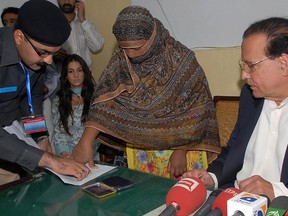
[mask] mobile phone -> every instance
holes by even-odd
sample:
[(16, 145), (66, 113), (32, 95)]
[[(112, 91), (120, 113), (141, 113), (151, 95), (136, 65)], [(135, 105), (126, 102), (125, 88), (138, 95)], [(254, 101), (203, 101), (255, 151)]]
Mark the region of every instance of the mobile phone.
[(114, 188), (119, 191), (120, 190), (126, 189), (131, 187), (135, 184), (133, 182), (129, 180), (119, 176), (111, 176), (113, 177), (109, 177), (101, 181), (105, 184), (109, 186)]
[(117, 191), (116, 189), (105, 184), (101, 182), (95, 182), (97, 183), (83, 187), (82, 186), (82, 190), (98, 198), (108, 197), (107, 196), (115, 194)]

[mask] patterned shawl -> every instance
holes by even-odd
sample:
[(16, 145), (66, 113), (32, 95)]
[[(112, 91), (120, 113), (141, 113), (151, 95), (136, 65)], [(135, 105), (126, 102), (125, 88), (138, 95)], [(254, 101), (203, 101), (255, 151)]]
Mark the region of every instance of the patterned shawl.
[[(131, 6), (119, 15), (113, 27), (113, 32), (119, 41), (125, 40), (125, 34), (127, 40), (133, 41), (133, 33), (136, 41), (142, 38), (147, 39), (147, 32), (150, 37), (156, 25), (156, 35), (148, 52), (139, 57), (128, 59), (123, 50), (118, 48), (113, 54), (108, 65), (101, 75), (90, 111), (86, 127), (91, 127), (139, 146), (155, 149), (172, 149), (205, 150), (216, 153), (220, 153), (220, 148), (216, 113), (206, 77), (193, 52), (172, 37), (159, 20), (152, 18), (152, 24), (143, 27), (142, 23), (151, 21), (142, 14), (148, 9), (137, 6)], [(141, 12), (141, 16), (135, 16), (131, 11)], [(139, 21), (137, 25), (133, 25), (137, 21), (137, 17)]]

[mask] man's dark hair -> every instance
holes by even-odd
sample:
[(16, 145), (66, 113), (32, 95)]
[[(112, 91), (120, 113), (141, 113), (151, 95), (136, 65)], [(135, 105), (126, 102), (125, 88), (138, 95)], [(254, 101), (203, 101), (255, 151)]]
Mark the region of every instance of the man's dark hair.
[(6, 13), (13, 13), (17, 15), (18, 15), (19, 8), (13, 7), (6, 7), (8, 8), (4, 8), (2, 13), (1, 16), (2, 25), (4, 26), (4, 22), (3, 18)]
[(288, 19), (279, 17), (272, 17), (262, 20), (258, 21), (250, 25), (245, 31), (242, 38), (244, 39), (252, 35), (258, 34), (262, 34), (266, 35), (267, 39), (267, 44), (265, 50), (266, 57), (267, 56), (271, 56), (275, 58), (281, 56), (282, 52), (288, 54)]

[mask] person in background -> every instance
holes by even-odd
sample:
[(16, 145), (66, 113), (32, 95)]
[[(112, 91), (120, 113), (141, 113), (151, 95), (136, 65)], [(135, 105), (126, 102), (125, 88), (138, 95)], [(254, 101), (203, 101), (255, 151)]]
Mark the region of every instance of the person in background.
[(228, 147), (221, 152), (216, 160), (208, 167), (207, 171), (202, 169), (190, 171), (184, 174), (182, 177), (193, 176), (202, 178), (206, 186), (211, 187), (226, 187), (233, 186), (239, 188), (243, 191), (268, 196), (271, 201), (278, 196), (288, 196), (288, 160), (287, 145), (288, 135), (287, 131), (288, 113), (288, 19), (277, 17), (273, 17), (258, 21), (252, 24), (245, 30), (241, 47), (241, 59), (239, 63), (241, 70), (241, 76), (246, 82), (242, 90), (240, 98), (239, 111), (237, 122), (228, 142)]
[[(91, 53), (97, 53), (101, 51), (103, 47), (104, 43), (104, 39), (96, 28), (95, 24), (90, 21), (86, 19), (85, 10), (85, 5), (84, 1), (80, 0), (58, 0), (58, 5), (71, 25), (72, 30), (70, 36), (66, 42), (62, 45), (63, 51), (58, 55), (54, 57), (54, 60), (58, 66), (62, 65), (63, 58), (67, 54), (77, 54), (83, 58), (88, 65), (91, 71), (92, 69), (92, 64)], [(99, 149), (98, 149), (101, 156), (101, 160), (105, 162), (110, 163), (114, 161), (114, 157), (120, 154), (121, 155), (124, 153), (120, 151), (116, 151), (110, 147), (101, 145)]]
[(220, 147), (216, 113), (206, 77), (202, 67), (198, 64), (194, 52), (189, 49), (173, 38), (158, 19), (154, 18), (147, 9), (139, 6), (129, 6), (120, 12), (113, 26), (113, 33), (117, 39), (119, 48), (115, 50), (108, 65), (100, 77), (83, 135), (79, 143), (73, 148), (73, 154), (76, 159), (83, 162), (89, 161), (93, 166), (93, 141), (101, 132), (115, 137), (137, 146), (161, 150), (166, 149), (174, 150), (170, 158), (168, 169), (172, 177), (176, 177), (186, 171), (186, 154), (188, 150), (204, 150), (210, 153), (209, 159), (213, 160), (220, 151)]
[[(25, 128), (20, 128), (21, 133), (15, 134), (9, 129), (15, 129), (15, 124), (20, 125), (18, 122), (22, 119), (34, 121), (41, 114), (43, 109), (42, 105), (43, 97), (44, 77), (46, 66), (52, 63), (52, 56), (61, 49), (61, 44), (67, 40), (71, 29), (69, 24), (57, 6), (50, 2), (43, 0), (30, 0), (23, 4), (19, 10), (18, 17), (14, 27), (5, 27), (0, 29), (0, 88), (1, 92), (0, 97), (0, 122), (1, 126), (0, 131), (0, 159), (18, 164), (30, 170), (34, 170), (37, 166), (48, 168), (57, 173), (74, 176), (80, 181), (89, 174), (90, 170), (83, 164), (70, 159), (61, 158), (43, 150), (48, 148), (49, 142), (41, 137), (42, 132), (32, 133), (33, 143), (37, 142), (42, 149), (37, 148), (27, 144)], [(42, 126), (41, 118), (39, 119)]]
[(52, 116), (54, 128), (53, 141), (55, 148), (55, 153), (64, 157), (70, 157), (70, 156), (75, 145), (78, 144), (84, 130), (84, 124), (87, 118), (90, 105), (94, 90), (95, 82), (88, 66), (84, 60), (79, 55), (73, 54), (71, 55), (67, 55), (64, 60), (61, 75), (60, 88), (52, 102)]
[(19, 8), (13, 7), (8, 7), (4, 9), (3, 10), (3, 11), (1, 15), (1, 19), (3, 27), (4, 26), (10, 26), (14, 25), (15, 21), (16, 22), (18, 15)]
[(54, 92), (56, 91), (60, 78), (60, 73), (57, 69), (54, 60), (53, 63), (49, 65), (46, 66), (45, 76), (43, 92), (43, 114), (45, 118), (45, 121), (48, 133), (49, 136), (47, 137), (51, 145), (52, 152), (55, 153), (55, 151), (54, 146), (52, 141), (53, 133), (53, 127), (51, 106), (51, 100), (54, 96)]
[(62, 46), (64, 51), (68, 54), (77, 54), (83, 58), (91, 70), (92, 68), (92, 62), (90, 52), (95, 53), (99, 52), (103, 47), (104, 43), (104, 39), (101, 35), (96, 29), (95, 25), (93, 23), (86, 19), (85, 12), (85, 3), (81, 0), (58, 0), (59, 7), (69, 22), (72, 28), (71, 33), (68, 39)]

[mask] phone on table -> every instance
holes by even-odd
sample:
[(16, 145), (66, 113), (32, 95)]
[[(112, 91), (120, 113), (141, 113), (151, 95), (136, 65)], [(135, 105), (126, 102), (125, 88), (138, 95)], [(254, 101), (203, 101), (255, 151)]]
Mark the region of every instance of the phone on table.
[(105, 184), (101, 182), (96, 182), (96, 183), (81, 188), (86, 192), (87, 192), (92, 195), (98, 198), (103, 198), (107, 196), (115, 194), (117, 191), (116, 189)]
[(133, 186), (134, 184), (133, 182), (125, 178), (118, 176), (111, 176), (113, 177), (109, 177), (101, 181), (105, 184), (116, 189), (117, 191), (129, 188)]

